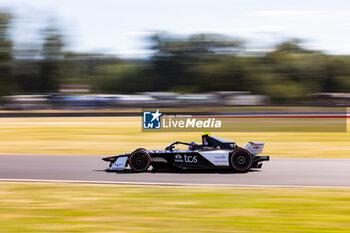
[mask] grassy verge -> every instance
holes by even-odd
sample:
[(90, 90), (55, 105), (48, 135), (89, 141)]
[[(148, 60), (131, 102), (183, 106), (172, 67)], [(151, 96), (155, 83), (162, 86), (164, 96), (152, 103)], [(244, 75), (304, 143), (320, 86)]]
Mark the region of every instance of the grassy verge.
[[(140, 147), (151, 149), (157, 149), (162, 148), (174, 141), (200, 141), (200, 133), (196, 132), (169, 132), (149, 133), (141, 132), (141, 120), (137, 117), (99, 117), (63, 118), (0, 118), (0, 153), (56, 154), (90, 154), (105, 155), (123, 153), (128, 152)], [(274, 132), (266, 133), (242, 132), (236, 133), (222, 132), (213, 134), (218, 136), (235, 140), (237, 144), (243, 146), (249, 141), (262, 141), (266, 143), (264, 153), (275, 157), (338, 158), (350, 158), (350, 151), (349, 146), (350, 136), (349, 132), (338, 133), (332, 132), (300, 132), (292, 133)]]
[(350, 190), (314, 189), (274, 189), (252, 188), (198, 187), (114, 186), (77, 184), (0, 183), (0, 232), (262, 232), (345, 232), (349, 232), (350, 224)]

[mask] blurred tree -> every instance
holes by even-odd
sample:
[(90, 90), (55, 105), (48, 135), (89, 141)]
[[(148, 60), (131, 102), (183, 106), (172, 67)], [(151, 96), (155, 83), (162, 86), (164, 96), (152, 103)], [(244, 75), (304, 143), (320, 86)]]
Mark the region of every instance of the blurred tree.
[(31, 94), (40, 92), (39, 89), (41, 80), (40, 73), (40, 68), (38, 60), (40, 53), (40, 48), (39, 44), (35, 42), (31, 42), (25, 43), (17, 42), (14, 48), (13, 55), (14, 53), (13, 75), (15, 78), (17, 85), (17, 92), (25, 94)]
[(240, 91), (248, 89), (245, 83), (245, 74), (244, 67), (243, 58), (232, 55), (221, 55), (204, 63), (201, 63), (193, 67), (192, 71), (198, 74), (196, 76), (195, 74), (197, 86), (199, 86), (198, 90), (203, 92), (212, 91)]
[(43, 93), (52, 92), (56, 92), (59, 87), (60, 81), (62, 78), (61, 66), (64, 56), (62, 49), (64, 47), (63, 38), (58, 29), (52, 26), (51, 26), (43, 30), (44, 41), (41, 49), (41, 53), (42, 59), (40, 63), (40, 83), (39, 92)]
[(293, 53), (309, 53), (314, 51), (307, 50), (305, 49), (301, 46), (302, 40), (298, 39), (292, 39), (288, 40), (276, 45), (276, 51), (282, 52)]
[(339, 92), (345, 92), (350, 93), (350, 75), (345, 75), (347, 76), (336, 76), (334, 81), (337, 87), (336, 91)]
[(225, 91), (238, 90), (267, 95), (276, 103), (295, 103), (307, 99), (310, 93), (332, 91), (347, 90), (348, 83), (347, 79), (350, 75), (350, 58), (346, 56), (329, 56), (318, 51), (305, 49), (301, 44), (301, 40), (293, 39), (277, 44), (274, 51), (264, 54), (247, 56), (242, 49), (242, 42), (218, 34), (197, 34), (187, 37), (175, 37), (164, 34), (156, 34), (151, 39), (155, 53), (151, 60), (151, 65), (155, 79), (156, 91), (174, 90), (180, 92)]
[[(171, 36), (164, 34), (157, 34), (151, 37), (151, 40), (153, 44), (152, 48), (155, 52), (154, 56), (152, 57), (151, 62), (154, 72), (156, 87), (156, 91), (176, 90), (178, 91), (182, 89), (191, 92), (196, 92), (211, 89), (203, 87), (203, 84), (207, 85), (210, 83), (205, 83), (200, 76), (204, 73), (200, 71), (205, 65), (207, 69), (210, 69), (210, 64), (225, 55), (237, 53), (242, 49), (242, 42), (223, 35), (215, 34), (196, 34), (185, 38)], [(214, 66), (211, 67), (215, 70)]]
[(349, 80), (346, 78), (350, 76), (350, 56), (329, 56), (327, 57), (326, 70), (326, 74), (327, 76), (324, 82), (322, 82), (323, 87), (322, 90), (324, 92), (339, 92), (348, 90)]
[[(255, 77), (259, 77), (260, 80), (254, 80), (260, 85), (249, 85), (255, 89), (259, 86), (259, 90), (250, 90), (252, 91), (261, 93), (270, 96), (273, 101), (278, 102), (287, 102), (289, 103), (307, 99), (309, 93), (322, 91), (322, 84), (327, 78), (327, 60), (326, 56), (316, 51), (308, 50), (304, 48), (300, 45), (300, 40), (292, 40), (283, 42), (277, 45), (275, 50), (267, 54), (260, 60), (260, 64), (256, 64), (255, 67), (265, 66), (262, 73), (259, 69), (255, 74)], [(250, 73), (254, 73), (254, 64), (251, 69)]]
[(12, 63), (12, 44), (13, 44), (10, 38), (9, 37), (9, 29), (10, 23), (12, 16), (8, 13), (1, 13), (0, 11), (0, 96), (8, 94), (14, 91), (14, 81), (12, 75), (11, 69)]
[(150, 72), (149, 68), (146, 64), (138, 62), (126, 62), (122, 63), (107, 65), (100, 66), (100, 69), (95, 76), (92, 77), (93, 81), (92, 80), (94, 91), (98, 93), (103, 93), (116, 94), (123, 93), (125, 94), (137, 92), (153, 91), (156, 86), (153, 82), (152, 77), (149, 73)]
[(68, 52), (64, 54), (64, 58), (62, 62), (61, 61), (60, 71), (64, 74), (60, 79), (60, 83), (63, 84), (88, 84), (89, 82), (89, 77), (93, 71), (90, 68), (90, 63), (94, 62), (93, 57), (92, 55), (88, 54), (80, 53)]
[(0, 95), (12, 93), (16, 90), (20, 93), (41, 93), (56, 92), (61, 84), (90, 84), (94, 93), (130, 93), (148, 91), (175, 91), (185, 93), (219, 91), (249, 91), (255, 94), (262, 94), (270, 96), (274, 103), (296, 103), (306, 100), (312, 93), (321, 92), (350, 92), (350, 56), (342, 56), (326, 55), (321, 52), (307, 49), (302, 46), (300, 40), (294, 39), (277, 44), (272, 52), (255, 54), (245, 52), (243, 48), (243, 42), (223, 35), (215, 34), (197, 34), (181, 37), (177, 37), (162, 33), (156, 34), (150, 38), (154, 54), (150, 59), (140, 60), (124, 60), (100, 54), (85, 54), (63, 51), (64, 45), (63, 38), (59, 30), (53, 26), (46, 28), (42, 33), (43, 40), (40, 49), (37, 44), (27, 45), (16, 43), (15, 49), (12, 48), (12, 42), (9, 38), (9, 27), (12, 15), (0, 13)]
[[(112, 93), (117, 90), (116, 84), (110, 83), (107, 85), (103, 84), (103, 82), (117, 82), (119, 76), (115, 74), (117, 66), (122, 63), (122, 60), (114, 56), (109, 56), (101, 54), (81, 53), (70, 52), (66, 52), (64, 56), (64, 60), (61, 62), (60, 71), (64, 74), (60, 80), (60, 83), (70, 86), (71, 84), (75, 85), (79, 85), (81, 84), (89, 86), (92, 89), (89, 91), (96, 93)], [(128, 89), (123, 91), (128, 92)], [(124, 62), (128, 64), (130, 62)]]

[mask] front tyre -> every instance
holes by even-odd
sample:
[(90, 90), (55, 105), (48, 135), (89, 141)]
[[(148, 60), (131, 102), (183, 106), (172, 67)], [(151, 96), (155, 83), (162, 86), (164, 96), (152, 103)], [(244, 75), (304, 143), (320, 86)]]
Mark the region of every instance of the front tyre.
[(242, 172), (247, 172), (251, 166), (253, 161), (253, 157), (250, 153), (250, 152), (242, 148), (240, 148), (236, 150), (230, 155), (230, 165), (235, 171)]
[(151, 163), (151, 159), (150, 156), (147, 151), (143, 150), (136, 150), (130, 155), (129, 160), (129, 165), (134, 172), (142, 172), (146, 171), (149, 167)]

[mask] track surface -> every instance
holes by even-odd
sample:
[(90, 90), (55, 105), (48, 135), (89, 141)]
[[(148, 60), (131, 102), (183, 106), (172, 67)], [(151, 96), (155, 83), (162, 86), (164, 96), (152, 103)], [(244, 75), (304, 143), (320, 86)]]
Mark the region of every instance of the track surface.
[(21, 180), (25, 179), (32, 180), (57, 180), (70, 182), (113, 183), (148, 184), (183, 185), (212, 185), (235, 186), (261, 186), (284, 187), (315, 187), (341, 187), (350, 188), (350, 159), (296, 159), (274, 158), (270, 161), (264, 162), (262, 170), (257, 170), (244, 174), (239, 174), (228, 171), (198, 171), (192, 172), (188, 171), (182, 172), (157, 172), (133, 173), (127, 170), (122, 173), (109, 173), (104, 171), (107, 163), (101, 160), (101, 156), (61, 155), (0, 155), (0, 180)]

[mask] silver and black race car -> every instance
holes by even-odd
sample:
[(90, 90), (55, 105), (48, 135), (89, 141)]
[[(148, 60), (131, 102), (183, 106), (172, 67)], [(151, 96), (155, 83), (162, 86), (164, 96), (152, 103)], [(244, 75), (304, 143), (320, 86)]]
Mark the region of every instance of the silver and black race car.
[[(249, 142), (244, 148), (237, 146), (234, 141), (213, 136), (209, 136), (209, 134), (202, 134), (202, 144), (194, 142), (188, 143), (176, 141), (168, 146), (163, 150), (149, 150), (142, 148), (137, 149), (131, 153), (127, 153), (119, 155), (103, 158), (104, 161), (110, 162), (107, 171), (120, 171), (129, 166), (133, 172), (144, 172), (151, 166), (155, 169), (207, 169), (230, 168), (238, 172), (246, 172), (251, 168), (262, 168), (262, 161), (269, 161), (269, 156), (256, 156), (262, 152), (265, 143), (257, 142)], [(179, 145), (183, 145), (188, 146), (188, 149), (183, 150), (174, 148)]]

